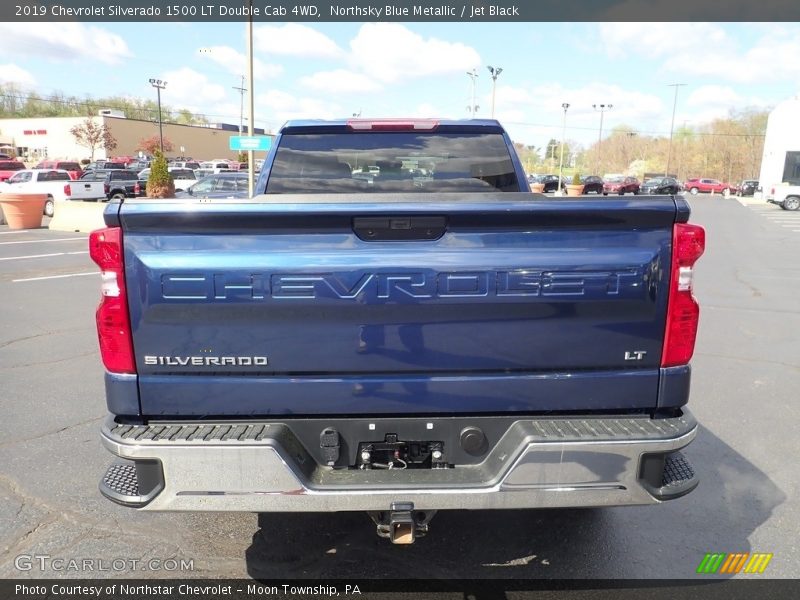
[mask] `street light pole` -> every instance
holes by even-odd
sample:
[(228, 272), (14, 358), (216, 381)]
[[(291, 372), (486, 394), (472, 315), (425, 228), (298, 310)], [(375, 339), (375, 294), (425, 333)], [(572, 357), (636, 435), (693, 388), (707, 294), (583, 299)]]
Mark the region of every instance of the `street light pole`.
[(478, 106), (476, 105), (475, 92), (476, 80), (478, 76), (476, 67), (466, 73), (471, 79), (471, 87), (472, 91), (471, 96), (471, 104), (468, 108), (472, 118), (475, 118), (475, 113), (477, 112)]
[(673, 138), (674, 123), (676, 110), (678, 91), (679, 87), (687, 85), (685, 84), (678, 83), (674, 84), (669, 84), (668, 87), (675, 87), (673, 108), (670, 132), (668, 151), (667, 163), (664, 176), (667, 177), (669, 176), (670, 165), (671, 161), (671, 153)]
[(242, 136), (243, 134), (243, 113), (244, 105), (243, 107), (244, 99), (244, 93), (248, 90), (244, 86), (245, 77), (243, 74), (241, 77), (241, 87), (233, 86), (233, 90), (234, 89), (240, 92), (240, 114), (239, 135)]
[(569, 103), (562, 103), (563, 112), (562, 127), (561, 149), (560, 153), (559, 176), (558, 192), (557, 195), (562, 195), (563, 170), (564, 148), (565, 137), (566, 121), (566, 117), (567, 111), (570, 105)]
[(604, 112), (613, 108), (613, 104), (593, 104), (594, 111), (599, 111), (601, 116), (600, 119), (600, 126), (598, 138), (598, 146), (597, 171), (597, 175), (600, 175), (601, 168), (602, 152), (602, 136), (603, 122)]
[(492, 87), (492, 97), (491, 114), (491, 118), (494, 118), (495, 108), (495, 103), (496, 81), (498, 77), (502, 72), (504, 70), (501, 68), (495, 68), (491, 66), (486, 66), (489, 71), (493, 82)]
[(157, 89), (158, 117), (159, 129), (160, 151), (163, 155), (164, 151), (162, 118), (160, 94), (161, 90), (166, 88), (167, 82), (159, 79), (154, 79), (152, 78), (148, 80), (150, 84)]

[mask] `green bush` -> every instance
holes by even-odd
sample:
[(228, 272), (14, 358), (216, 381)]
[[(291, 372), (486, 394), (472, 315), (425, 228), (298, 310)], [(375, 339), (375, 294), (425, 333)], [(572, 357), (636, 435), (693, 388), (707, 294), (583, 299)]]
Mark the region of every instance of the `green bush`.
[(154, 158), (151, 163), (151, 168), (146, 187), (146, 195), (151, 198), (164, 198), (173, 197), (175, 193), (175, 188), (173, 179), (168, 169), (168, 164), (166, 158), (159, 150), (154, 151)]
[(578, 186), (583, 184), (582, 183), (581, 178), (579, 173), (576, 172), (573, 176), (572, 183), (572, 185)]

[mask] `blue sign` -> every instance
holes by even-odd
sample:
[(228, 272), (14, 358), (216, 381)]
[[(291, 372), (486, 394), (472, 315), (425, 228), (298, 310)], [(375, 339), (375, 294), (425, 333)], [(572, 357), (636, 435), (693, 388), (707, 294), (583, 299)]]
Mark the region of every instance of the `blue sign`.
[(272, 138), (267, 136), (231, 136), (229, 139), (229, 146), (231, 150), (244, 151), (269, 151), (271, 144)]

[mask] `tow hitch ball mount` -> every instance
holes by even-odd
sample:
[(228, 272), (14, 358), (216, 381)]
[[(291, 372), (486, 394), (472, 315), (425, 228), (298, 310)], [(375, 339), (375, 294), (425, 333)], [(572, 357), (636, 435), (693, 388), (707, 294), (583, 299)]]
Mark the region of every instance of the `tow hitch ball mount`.
[(369, 512), (368, 514), (376, 524), (376, 531), (379, 537), (388, 539), (394, 544), (411, 544), (419, 537), (424, 536), (428, 531), (429, 523), (437, 511), (414, 511), (414, 504), (409, 502), (392, 503), (389, 511)]

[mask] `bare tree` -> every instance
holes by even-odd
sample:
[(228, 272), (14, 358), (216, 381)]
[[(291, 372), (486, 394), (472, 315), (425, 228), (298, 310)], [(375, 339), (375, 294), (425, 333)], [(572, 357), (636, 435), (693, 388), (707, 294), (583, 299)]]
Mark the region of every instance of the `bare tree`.
[(77, 144), (90, 149), (90, 157), (93, 161), (96, 149), (102, 147), (108, 152), (113, 151), (117, 146), (117, 142), (106, 125), (96, 123), (92, 117), (88, 117), (83, 122), (71, 128), (70, 132), (75, 139)]

